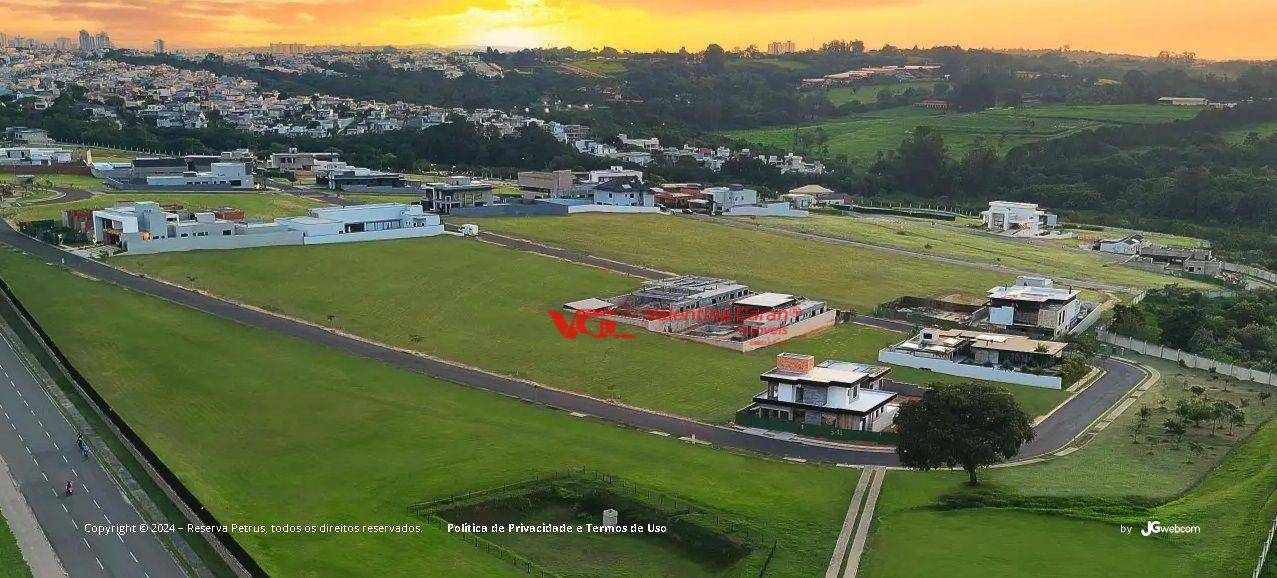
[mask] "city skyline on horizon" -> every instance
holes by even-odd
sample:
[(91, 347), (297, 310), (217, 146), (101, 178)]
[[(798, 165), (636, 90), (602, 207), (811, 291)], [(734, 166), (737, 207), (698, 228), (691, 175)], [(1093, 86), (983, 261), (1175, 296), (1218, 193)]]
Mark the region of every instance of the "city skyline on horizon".
[[(1226, 12), (1183, 0), (1134, 0), (1116, 8), (1095, 0), (1081, 0), (1064, 7), (1042, 0), (993, 0), (976, 4), (954, 0), (854, 0), (838, 2), (787, 0), (780, 2), (710, 0), (688, 11), (668, 0), (486, 0), (473, 1), (341, 0), (320, 3), (316, 0), (228, 0), (183, 11), (165, 10), (174, 0), (55, 0), (45, 3), (18, 3), (0, 8), (0, 16), (25, 28), (6, 32), (47, 41), (61, 37), (74, 38), (80, 29), (109, 32), (116, 46), (144, 49), (162, 37), (171, 50), (259, 48), (281, 42), (325, 46), (454, 46), (614, 48), (639, 52), (701, 50), (712, 42), (728, 48), (756, 45), (762, 50), (772, 41), (793, 41), (800, 51), (830, 40), (862, 39), (868, 46), (952, 46), (1006, 50), (1046, 50), (1067, 46), (1076, 50), (1151, 56), (1163, 51), (1191, 51), (1208, 60), (1264, 60), (1277, 58), (1277, 46), (1266, 40), (1264, 31), (1277, 24), (1277, 4), (1251, 0), (1234, 3)], [(343, 21), (347, 26), (325, 25)]]

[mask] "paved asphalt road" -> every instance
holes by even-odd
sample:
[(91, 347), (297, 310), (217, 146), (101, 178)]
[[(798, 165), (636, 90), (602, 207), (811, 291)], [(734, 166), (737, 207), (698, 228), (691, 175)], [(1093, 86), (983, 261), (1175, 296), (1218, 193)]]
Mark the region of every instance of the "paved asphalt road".
[[(118, 270), (89, 259), (81, 258), (13, 231), (6, 223), (0, 220), (0, 243), (11, 245), (51, 263), (60, 263), (82, 273), (143, 293), (166, 299), (209, 314), (316, 343), (447, 381), (569, 411), (582, 413), (647, 430), (659, 431), (683, 437), (693, 436), (700, 441), (777, 456), (841, 463), (871, 465), (898, 465), (895, 453), (828, 445), (818, 445), (752, 434), (731, 428), (707, 424), (684, 418), (616, 404), (570, 392), (546, 389), (526, 382), (435, 359), (420, 356), (328, 331), (324, 329)], [(1129, 371), (1113, 371), (1129, 365), (1113, 359), (1100, 362), (1109, 372), (1088, 389), (1089, 395), (1079, 395), (1039, 425), (1040, 436), (1035, 447), (1055, 449), (1069, 442), (1118, 398), (1139, 383), (1143, 373), (1131, 365)]]
[[(157, 578), (186, 575), (155, 535), (138, 533), (121, 536), (85, 533), (84, 524), (141, 524), (142, 518), (93, 456), (86, 459), (76, 447), (77, 433), (57, 410), (52, 399), (21, 361), (7, 340), (0, 338), (0, 433), (0, 451), (14, 479), (59, 558), (70, 576), (149, 576)], [(68, 497), (63, 490), (68, 479), (75, 483), (75, 492)]]

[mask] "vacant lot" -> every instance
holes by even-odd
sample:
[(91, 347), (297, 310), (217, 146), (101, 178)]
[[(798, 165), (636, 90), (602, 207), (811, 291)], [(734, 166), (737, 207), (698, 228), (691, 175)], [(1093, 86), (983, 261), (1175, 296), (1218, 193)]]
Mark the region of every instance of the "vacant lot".
[[(749, 457), (585, 420), (432, 379), (211, 316), (74, 275), (6, 250), (0, 252), (0, 272), (82, 373), (223, 523), (422, 524), (405, 509), (409, 503), (507, 484), (579, 466), (597, 469), (737, 516), (779, 542), (768, 576), (814, 576), (824, 569), (858, 472)], [(456, 537), (427, 525), (421, 534), (241, 534), (236, 536), (272, 576), (519, 576), (518, 570)], [(784, 487), (786, 500), (759, 499), (775, 492)]]
[(480, 228), (618, 260), (685, 274), (701, 274), (732, 278), (760, 289), (797, 293), (830, 301), (836, 305), (870, 312), (879, 304), (904, 295), (938, 296), (959, 292), (984, 296), (988, 288), (1012, 281), (1015, 276), (977, 268), (946, 264), (870, 249), (815, 242), (781, 234), (750, 230), (717, 223), (660, 215), (610, 215), (597, 214), (562, 217), (466, 219), (479, 224)]
[(176, 204), (190, 210), (206, 210), (227, 207), (243, 208), (249, 218), (267, 220), (283, 216), (306, 214), (308, 208), (325, 206), (324, 203), (309, 198), (280, 193), (194, 193), (186, 194), (122, 193), (99, 195), (80, 201), (8, 209), (3, 213), (5, 218), (16, 221), (26, 221), (59, 218), (62, 211), (74, 208), (104, 208), (123, 201), (153, 201), (164, 204)]
[(1189, 286), (1203, 286), (1198, 282), (1124, 267), (1118, 260), (1096, 253), (1087, 253), (1046, 242), (1004, 239), (948, 224), (889, 217), (854, 217), (823, 215), (814, 215), (807, 218), (740, 218), (744, 222), (910, 250), (930, 254), (1004, 266), (1038, 273), (1140, 288), (1154, 288), (1173, 283)]
[[(902, 337), (898, 334), (858, 325), (846, 325), (779, 346), (746, 354), (636, 330), (636, 339), (562, 339), (546, 310), (559, 310), (563, 303), (587, 297), (612, 297), (638, 288), (639, 281), (631, 277), (451, 236), (401, 241), (172, 254), (117, 258), (114, 262), (136, 271), (215, 293), (396, 345), (562, 388), (716, 422), (726, 422), (761, 389), (758, 375), (772, 367), (776, 351), (809, 353), (823, 358), (873, 362), (879, 348)], [(1042, 413), (1062, 400), (1062, 392), (1008, 385), (1032, 412)], [(929, 382), (950, 377), (899, 367), (892, 374), (901, 381)], [(774, 281), (755, 289), (787, 289)]]
[[(84, 188), (99, 189), (104, 188), (101, 179), (88, 175), (62, 174), (34, 174), (36, 184), (41, 185), (66, 186)], [(12, 182), (16, 176), (11, 172), (9, 173), (0, 173), (0, 182)]]
[(893, 149), (919, 126), (927, 126), (942, 133), (951, 152), (958, 156), (979, 140), (1005, 151), (1017, 145), (1070, 135), (1080, 131), (1110, 124), (1164, 122), (1193, 116), (1198, 111), (1175, 107), (1161, 107), (1154, 105), (1096, 105), (1092, 106), (1054, 106), (1013, 109), (994, 109), (972, 113), (945, 112), (914, 106), (907, 106), (869, 112), (809, 125), (768, 127), (728, 132), (725, 136), (759, 144), (792, 149), (796, 130), (810, 130), (819, 125), (829, 136), (829, 156), (844, 154), (853, 161), (871, 162), (878, 151)]
[(894, 95), (903, 92), (908, 89), (924, 90), (929, 94), (934, 88), (937, 83), (933, 81), (923, 81), (919, 82), (908, 82), (849, 87), (836, 87), (826, 90), (826, 96), (836, 105), (854, 101), (864, 104), (871, 104), (876, 102), (879, 93), (884, 91)]

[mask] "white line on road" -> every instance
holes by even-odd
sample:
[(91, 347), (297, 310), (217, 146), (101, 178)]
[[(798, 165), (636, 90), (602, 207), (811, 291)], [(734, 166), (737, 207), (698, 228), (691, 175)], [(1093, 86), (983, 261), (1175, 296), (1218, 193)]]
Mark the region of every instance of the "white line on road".
[(82, 537), (82, 540), (86, 547), (87, 548), (92, 548), (87, 540), (87, 538)]
[(63, 512), (69, 513), (69, 511), (65, 504), (61, 504), (62, 508), (65, 511)]
[(66, 456), (64, 455), (62, 456), (61, 456), (64, 462), (65, 463), (69, 463), (69, 462)]
[(132, 551), (130, 549), (129, 554), (131, 558), (132, 558), (135, 563), (140, 563)]
[(102, 563), (99, 558), (95, 557), (95, 561), (96, 561), (99, 567), (99, 568), (104, 570), (104, 567)]
[(93, 502), (96, 508), (97, 507), (98, 509), (102, 509), (101, 508), (97, 501), (94, 498)]
[(72, 473), (76, 476), (74, 477), (79, 477), (79, 475), (75, 468), (71, 468)]
[(19, 438), (20, 442), (25, 443), (25, 440), (21, 434), (19, 432), (18, 436), (18, 440)]
[(45, 472), (41, 472), (43, 478), (45, 482), (48, 482), (48, 478), (46, 473)]

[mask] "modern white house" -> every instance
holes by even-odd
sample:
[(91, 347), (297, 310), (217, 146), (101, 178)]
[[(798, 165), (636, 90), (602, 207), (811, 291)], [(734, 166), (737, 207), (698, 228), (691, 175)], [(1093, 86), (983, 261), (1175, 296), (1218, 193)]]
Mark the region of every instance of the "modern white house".
[(969, 330), (926, 328), (906, 340), (879, 350), (878, 361), (895, 365), (918, 368), (951, 375), (1054, 389), (1062, 388), (1062, 378), (1048, 371), (1060, 362), (1067, 343), (1033, 339), (1024, 336), (987, 333)]
[(1080, 291), (1055, 287), (1052, 279), (1041, 277), (1019, 276), (1013, 285), (994, 287), (988, 291), (988, 323), (993, 326), (1042, 331), (1058, 336), (1065, 334), (1082, 315), (1082, 303), (1078, 298)]
[(1058, 227), (1058, 215), (1041, 210), (1037, 204), (1033, 203), (1002, 201), (990, 201), (988, 210), (982, 212), (981, 217), (985, 227), (995, 232), (1008, 235), (1029, 237), (1041, 235), (1044, 229)]
[(890, 371), (889, 367), (829, 360), (816, 364), (813, 356), (788, 353), (779, 353), (774, 368), (762, 374), (760, 378), (766, 385), (766, 389), (755, 396), (752, 404), (741, 411), (762, 419), (835, 427), (846, 430), (881, 431), (891, 425), (897, 408), (890, 403), (897, 397), (896, 393), (880, 389), (882, 378)]
[(11, 147), (7, 148), (0, 148), (0, 165), (7, 166), (46, 166), (73, 163), (76, 159), (72, 151), (60, 148), (36, 147)]
[(238, 162), (215, 162), (210, 165), (210, 171), (185, 171), (180, 174), (172, 175), (151, 175), (145, 177), (146, 186), (157, 187), (184, 187), (211, 188), (253, 189), (255, 184), (253, 175), (246, 163)]
[(421, 206), (392, 203), (311, 209), (307, 216), (277, 218), (274, 222), (253, 223), (220, 219), (212, 212), (196, 212), (189, 216), (165, 210), (156, 202), (139, 202), (120, 205), (92, 212), (94, 242), (120, 247), (131, 254), (144, 254), (196, 250), (233, 249), (264, 246), (318, 244), (433, 236), (444, 232), (438, 215), (425, 213)]
[(1141, 249), (1144, 245), (1144, 237), (1139, 234), (1133, 234), (1125, 237), (1105, 239), (1102, 239), (1095, 243), (1094, 249), (1106, 253), (1125, 255), (1138, 255)]
[(655, 192), (644, 184), (640, 179), (631, 176), (610, 179), (592, 187), (591, 194), (594, 204), (627, 207), (655, 207)]
[(728, 186), (710, 187), (703, 189), (702, 193), (711, 203), (710, 211), (727, 211), (738, 205), (758, 205), (758, 191), (737, 184), (733, 184)]
[(613, 179), (622, 178), (633, 178), (643, 183), (643, 172), (639, 170), (626, 169), (622, 166), (613, 166), (608, 169), (588, 171), (582, 181), (584, 184), (599, 184)]

